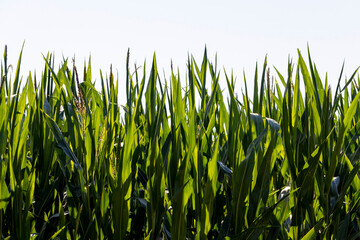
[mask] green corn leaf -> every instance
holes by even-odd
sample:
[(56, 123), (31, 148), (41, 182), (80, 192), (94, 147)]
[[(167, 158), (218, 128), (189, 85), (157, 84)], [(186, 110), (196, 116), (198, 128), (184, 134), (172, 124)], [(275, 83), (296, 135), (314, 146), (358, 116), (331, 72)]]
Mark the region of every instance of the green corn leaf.
[(310, 229), (305, 236), (300, 239), (303, 240), (311, 240), (316, 239), (317, 235), (318, 236), (320, 228), (321, 229), (324, 219), (321, 219), (314, 227)]
[(326, 193), (329, 193), (332, 179), (334, 176), (338, 161), (338, 157), (340, 153), (344, 138), (350, 126), (350, 123), (354, 116), (359, 103), (360, 93), (360, 91), (356, 96), (352, 102), (345, 115), (345, 117), (341, 126), (337, 141), (332, 155), (330, 167), (327, 175), (326, 176), (326, 182), (325, 187)]
[[(58, 145), (67, 156), (74, 162), (75, 166), (78, 170), (82, 169), (81, 165), (80, 165), (78, 160), (74, 153), (71, 149), (69, 145), (65, 139), (58, 126), (55, 122), (49, 115), (44, 112), (43, 111), (43, 115), (53, 134), (55, 138)], [(67, 163), (63, 163), (65, 167), (67, 164)]]
[(258, 111), (257, 113), (261, 115), (262, 115), (263, 105), (264, 96), (265, 88), (265, 79), (267, 64), (267, 57), (266, 55), (264, 62), (262, 76), (261, 80), (260, 93), (259, 106)]
[(245, 199), (246, 199), (249, 193), (252, 181), (252, 177), (254, 166), (255, 156), (255, 152), (259, 147), (260, 143), (267, 132), (267, 127), (262, 132), (250, 145), (247, 150), (245, 159), (241, 161), (240, 166), (234, 169), (233, 176), (233, 187), (234, 191), (233, 200), (233, 213), (235, 217), (235, 234), (239, 234), (242, 230), (244, 226), (244, 220), (245, 215), (246, 205)]
[[(8, 188), (5, 181), (1, 181), (0, 186), (0, 192), (1, 196), (0, 197), (0, 210), (5, 209), (10, 201), (10, 194), (8, 190)], [(1, 176), (2, 178), (3, 180), (3, 176)], [(3, 167), (5, 167), (4, 165)]]
[[(14, 78), (13, 90), (12, 94), (16, 94), (17, 90), (18, 91), (21, 84), (20, 71), (22, 55), (23, 50), (25, 42), (23, 42), (22, 49), (21, 49), (17, 65), (15, 79)], [(5, 51), (6, 53), (6, 50)]]

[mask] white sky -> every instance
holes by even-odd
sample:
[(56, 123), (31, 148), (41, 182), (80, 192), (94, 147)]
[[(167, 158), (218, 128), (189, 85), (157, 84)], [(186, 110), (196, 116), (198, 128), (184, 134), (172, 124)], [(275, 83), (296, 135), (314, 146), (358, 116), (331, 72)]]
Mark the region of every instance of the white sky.
[[(131, 51), (131, 67), (136, 62), (139, 66), (147, 59), (147, 67), (151, 67), (152, 55), (156, 52), (159, 71), (169, 73), (171, 58), (184, 77), (186, 73), (186, 65), (188, 53), (193, 54), (196, 60), (201, 63), (204, 48), (206, 43), (210, 59), (214, 61), (215, 52), (218, 56), (218, 68), (224, 67), (229, 74), (232, 69), (237, 79), (238, 86), (236, 90), (239, 94), (243, 85), (243, 69), (251, 89), (256, 60), (261, 67), (267, 53), (269, 66), (275, 66), (286, 76), (288, 56), (297, 61), (297, 47), (307, 59), (306, 47), (309, 42), (312, 58), (316, 63), (322, 79), (327, 71), (334, 92), (343, 61), (345, 60), (345, 74), (349, 77), (360, 64), (360, 1), (322, 1), (316, 0), (290, 1), (281, 0), (267, 1), (263, 0), (253, 1), (190, 1), (186, 0), (178, 1), (96, 1), (88, 0), (64, 1), (37, 0), (31, 1), (19, 0), (17, 1), (0, 1), (0, 51), (2, 55), (5, 44), (8, 45), (9, 62), (15, 66), (23, 41), (25, 40), (22, 65), (22, 74), (25, 78), (29, 70), (37, 70), (38, 77), (44, 66), (42, 55), (50, 51), (55, 53), (57, 67), (64, 56), (71, 59), (75, 54), (79, 70), (83, 67), (83, 63), (91, 54), (93, 78), (99, 80), (99, 69), (108, 73), (110, 64), (118, 71), (121, 84), (125, 84), (125, 64), (127, 48)], [(222, 80), (221, 87), (226, 89), (226, 83)], [(275, 70), (271, 69), (271, 74), (275, 74)]]

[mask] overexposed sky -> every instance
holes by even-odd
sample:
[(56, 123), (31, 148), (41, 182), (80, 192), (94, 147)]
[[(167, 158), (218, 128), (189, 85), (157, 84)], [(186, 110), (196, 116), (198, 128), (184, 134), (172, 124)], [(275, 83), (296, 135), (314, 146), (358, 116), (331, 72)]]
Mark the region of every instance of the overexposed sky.
[[(5, 44), (8, 45), (9, 63), (16, 65), (23, 41), (25, 40), (21, 74), (26, 77), (29, 70), (36, 70), (39, 75), (43, 68), (44, 62), (41, 55), (50, 52), (55, 53), (56, 63), (60, 64), (63, 56), (71, 59), (75, 55), (78, 67), (82, 67), (84, 62), (91, 54), (93, 79), (99, 80), (99, 69), (108, 73), (110, 63), (119, 74), (120, 82), (125, 84), (125, 64), (127, 48), (131, 50), (131, 67), (136, 62), (139, 66), (147, 59), (147, 67), (151, 67), (152, 55), (156, 53), (160, 77), (164, 69), (166, 78), (169, 73), (171, 60), (185, 77), (187, 57), (190, 52), (200, 64), (206, 44), (209, 57), (213, 62), (216, 52), (218, 57), (218, 67), (226, 69), (229, 74), (232, 69), (237, 79), (238, 87), (236, 91), (240, 94), (243, 83), (243, 69), (251, 88), (256, 60), (261, 67), (267, 53), (269, 66), (275, 66), (285, 75), (289, 56), (296, 61), (298, 47), (306, 58), (306, 47), (309, 42), (312, 57), (323, 79), (327, 71), (330, 84), (335, 88), (342, 64), (345, 59), (345, 75), (349, 77), (360, 64), (360, 0), (340, 1), (289, 1), (281, 0), (267, 1), (263, 0), (255, 1), (185, 1), (101, 1), (85, 0), (68, 1), (37, 0), (31, 1), (19, 0), (17, 1), (0, 1), (0, 51), (2, 55)], [(221, 87), (226, 89), (226, 83), (222, 80)], [(275, 75), (275, 70), (271, 69), (271, 74)]]

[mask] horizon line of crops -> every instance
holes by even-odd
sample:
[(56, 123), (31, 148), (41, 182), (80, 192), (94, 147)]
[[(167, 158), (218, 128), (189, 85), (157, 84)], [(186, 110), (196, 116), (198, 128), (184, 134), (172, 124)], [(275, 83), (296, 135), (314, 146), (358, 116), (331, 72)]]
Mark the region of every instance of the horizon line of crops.
[[(23, 84), (20, 72), (22, 52), (21, 50), (14, 78), (9, 75), (6, 45), (1, 65), (0, 108), (0, 237), (4, 239), (231, 239), (359, 239), (360, 187), (359, 170), (360, 146), (359, 77), (356, 69), (349, 79), (343, 79), (343, 67), (333, 96), (327, 80), (322, 81), (308, 51), (308, 65), (299, 51), (296, 65), (289, 59), (287, 75), (283, 75), (275, 68), (276, 76), (270, 76), (266, 58), (261, 69), (255, 68), (253, 97), (248, 96), (247, 79), (243, 78), (244, 88), (240, 98), (235, 97), (235, 78), (224, 71), (222, 75), (215, 64), (208, 59), (206, 48), (200, 65), (189, 55), (185, 82), (172, 68), (170, 79), (160, 79), (154, 54), (151, 70), (147, 77), (144, 64), (142, 74), (135, 64), (133, 72), (129, 65), (130, 53), (127, 57), (125, 80), (115, 78), (111, 70), (105, 77), (100, 70), (101, 91), (96, 90), (92, 77), (90, 60), (84, 68), (81, 81), (74, 61), (70, 64), (66, 58), (55, 73), (54, 55), (44, 56), (45, 68), (39, 80), (30, 72)], [(126, 81), (126, 103), (119, 103), (119, 81)], [(229, 97), (225, 99), (219, 84), (221, 75), (225, 80)], [(302, 81), (304, 86), (304, 93), (299, 89)], [(209, 81), (212, 88), (206, 87)]]

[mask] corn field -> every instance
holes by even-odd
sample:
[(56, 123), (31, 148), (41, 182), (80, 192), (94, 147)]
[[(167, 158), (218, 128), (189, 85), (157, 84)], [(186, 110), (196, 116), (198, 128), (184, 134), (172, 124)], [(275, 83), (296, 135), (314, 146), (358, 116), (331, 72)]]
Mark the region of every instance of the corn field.
[[(180, 78), (180, 73), (171, 69), (171, 76), (167, 79), (159, 77), (155, 54), (149, 75), (143, 68), (129, 66), (130, 56), (128, 51), (125, 78), (115, 77), (111, 70), (105, 75), (100, 71), (101, 90), (95, 89), (95, 81), (92, 77), (90, 59), (82, 71), (78, 71), (74, 61), (66, 59), (55, 69), (53, 55), (44, 56), (44, 67), (40, 80), (31, 72), (24, 79), (20, 73), (22, 50), (13, 76), (9, 71), (6, 45), (1, 67), (0, 104), (0, 239), (287, 239), (360, 239), (360, 143), (359, 76), (356, 69), (348, 80), (341, 71), (335, 91), (330, 88), (327, 78), (321, 79), (308, 49), (306, 61), (299, 50), (296, 64), (289, 60), (286, 73), (281, 73), (275, 68), (270, 68), (276, 75), (271, 77), (266, 57), (262, 67), (255, 68), (253, 96), (249, 96), (245, 76), (240, 80), (244, 90), (239, 98), (235, 93), (235, 77), (219, 70), (208, 58), (206, 48), (200, 65), (189, 55), (185, 80)], [(126, 102), (119, 103), (119, 86), (126, 88)]]

